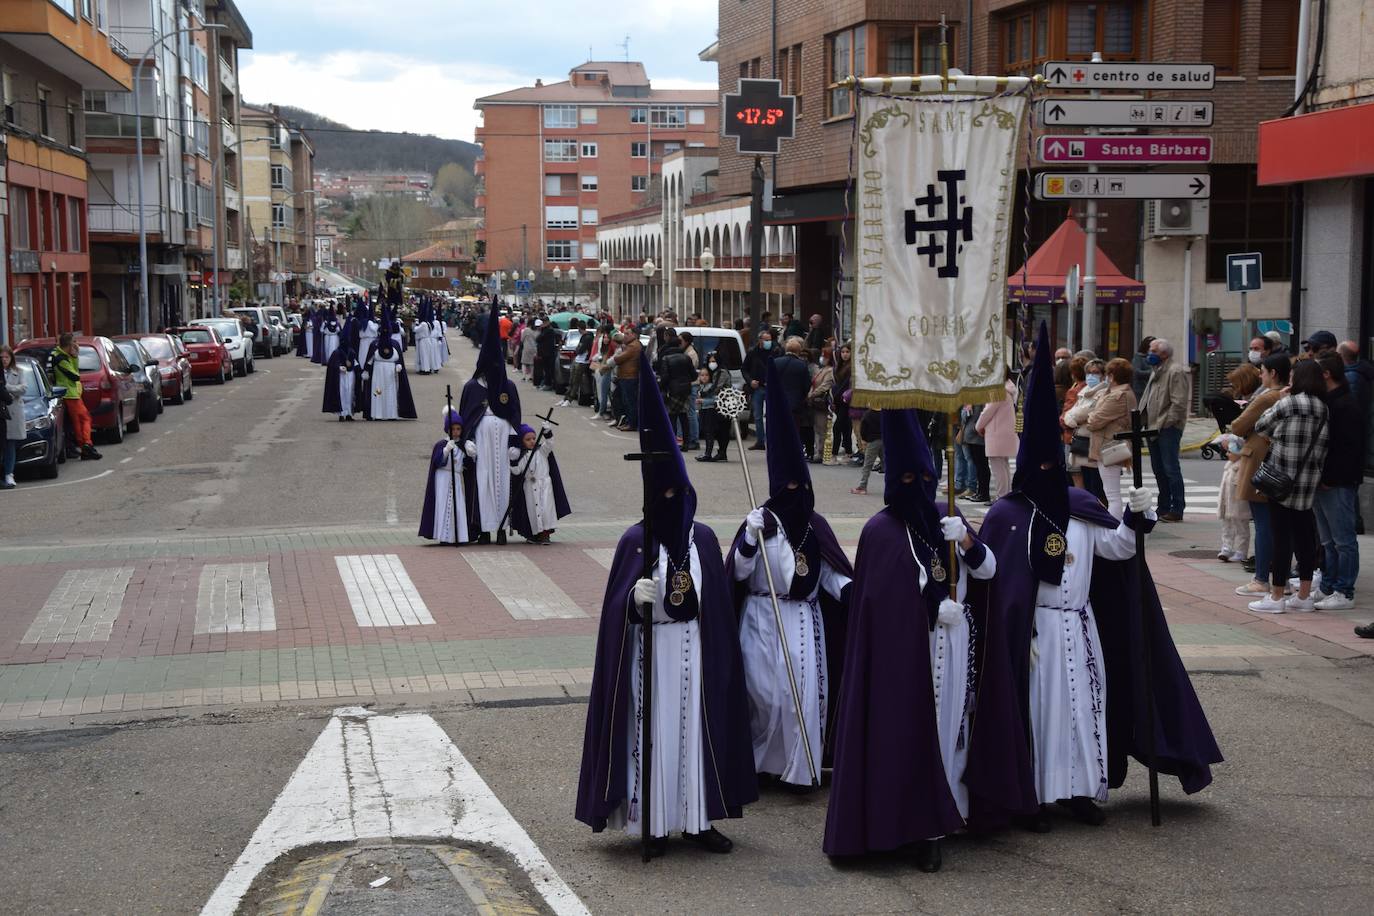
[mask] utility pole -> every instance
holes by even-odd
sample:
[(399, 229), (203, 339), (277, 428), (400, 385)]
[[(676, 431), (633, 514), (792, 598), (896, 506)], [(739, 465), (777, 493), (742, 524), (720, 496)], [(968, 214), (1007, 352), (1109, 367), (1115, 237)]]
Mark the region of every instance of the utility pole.
[(522, 244), (522, 258), (521, 275), (528, 273), (529, 264), (527, 235), (527, 224), (521, 224)]
[[(1097, 247), (1095, 239), (1098, 229), (1097, 199), (1090, 199), (1086, 202), (1084, 271), (1082, 303), (1083, 307), (1082, 336), (1082, 347), (1075, 347), (1073, 339), (1069, 340), (1069, 349), (1074, 352), (1078, 349), (1088, 349), (1096, 352), (1096, 320), (1097, 288), (1096, 259)], [(1093, 51), (1092, 62), (1102, 62), (1102, 56), (1099, 51)], [(1101, 92), (1095, 89), (1090, 92), (1090, 98), (1096, 99), (1101, 97)], [(1094, 136), (1100, 133), (1095, 127), (1085, 131), (1086, 135)], [(1098, 167), (1094, 165), (1087, 168), (1090, 174), (1098, 172)]]
[(751, 176), (750, 239), (751, 252), (749, 313), (751, 321), (751, 340), (757, 340), (762, 330), (761, 322), (762, 308), (761, 272), (762, 249), (764, 236), (763, 223), (763, 199), (765, 180), (761, 156), (756, 156)]

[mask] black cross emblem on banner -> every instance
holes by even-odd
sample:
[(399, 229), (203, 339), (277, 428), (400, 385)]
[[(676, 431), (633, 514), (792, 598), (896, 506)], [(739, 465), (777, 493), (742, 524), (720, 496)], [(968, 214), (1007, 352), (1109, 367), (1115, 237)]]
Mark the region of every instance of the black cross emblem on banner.
[[(938, 268), (939, 278), (955, 278), (959, 276), (958, 257), (964, 249), (962, 242), (972, 241), (972, 207), (965, 206), (966, 198), (959, 193), (959, 184), (966, 179), (966, 170), (937, 170), (937, 180), (943, 183), (943, 193), (937, 190), (937, 185), (928, 184), (926, 195), (915, 200), (915, 209), (905, 211), (905, 240), (908, 245), (917, 245), (919, 234), (928, 234), (926, 243), (915, 248), (917, 255), (928, 258), (928, 266), (935, 267), (937, 257), (944, 254), (944, 261)], [(925, 207), (927, 219), (918, 219), (920, 207)], [(937, 207), (945, 206), (945, 213), (937, 218)]]

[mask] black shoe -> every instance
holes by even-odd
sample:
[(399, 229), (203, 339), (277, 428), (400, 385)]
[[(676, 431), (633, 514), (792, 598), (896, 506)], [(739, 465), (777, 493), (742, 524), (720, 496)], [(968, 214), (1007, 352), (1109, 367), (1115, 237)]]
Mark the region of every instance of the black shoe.
[(1105, 823), (1105, 813), (1093, 800), (1086, 797), (1073, 797), (1066, 800), (1059, 800), (1057, 804), (1068, 809), (1076, 820), (1090, 826), (1100, 826)]
[(650, 858), (657, 858), (663, 856), (667, 850), (667, 837), (655, 837), (650, 839), (646, 845), (647, 850)]
[(925, 873), (934, 873), (940, 870), (942, 863), (942, 845), (940, 839), (920, 841), (916, 846), (916, 864), (918, 869)]
[(344, 417), (345, 420), (351, 422), (355, 421), (355, 417), (351, 414)]
[(501, 545), (505, 545), (507, 542), (507, 536), (505, 530), (501, 530), (497, 532), (496, 544)]
[(713, 827), (699, 833), (684, 833), (684, 837), (706, 851), (718, 854), (729, 853), (733, 848), (733, 842)]
[(339, 423), (340, 422), (344, 422), (346, 418), (342, 415), (341, 414), (338, 418)]
[(969, 501), (980, 503), (987, 503), (991, 501), (988, 493), (978, 493), (968, 497)]
[(491, 535), (487, 532), (480, 532), (477, 538), (477, 544), (491, 544)]
[(819, 787), (809, 784), (801, 785), (779, 780), (778, 786), (789, 793), (798, 796), (804, 796), (812, 794)]
[(1354, 627), (1354, 633), (1358, 636), (1367, 639), (1374, 639), (1374, 622), (1370, 622), (1372, 623)]
[(1252, 556), (1242, 562), (1242, 568), (1246, 571), (1251, 573), (1255, 572), (1256, 564), (1255, 558)]
[(750, 445), (748, 450), (755, 451), (761, 451), (765, 450), (765, 445), (762, 443), (757, 443)]
[(1017, 824), (1029, 832), (1043, 834), (1051, 831), (1051, 825), (1045, 805), (1041, 805), (1035, 814), (1020, 817), (1015, 820)]
[(89, 445), (81, 446), (80, 456), (81, 460), (100, 460), (103, 456), (93, 446)]
[(695, 460), (699, 462), (712, 462), (715, 460), (710, 453), (706, 453), (695, 457)]

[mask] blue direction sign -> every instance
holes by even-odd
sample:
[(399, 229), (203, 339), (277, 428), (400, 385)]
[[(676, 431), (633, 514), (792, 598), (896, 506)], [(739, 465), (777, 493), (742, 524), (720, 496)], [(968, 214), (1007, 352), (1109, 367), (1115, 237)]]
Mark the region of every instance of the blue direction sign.
[(1262, 289), (1262, 253), (1258, 252), (1231, 254), (1226, 256), (1228, 292), (1248, 292)]
[(526, 280), (515, 280), (515, 289), (517, 294), (524, 295), (531, 293), (532, 289), (532, 281)]

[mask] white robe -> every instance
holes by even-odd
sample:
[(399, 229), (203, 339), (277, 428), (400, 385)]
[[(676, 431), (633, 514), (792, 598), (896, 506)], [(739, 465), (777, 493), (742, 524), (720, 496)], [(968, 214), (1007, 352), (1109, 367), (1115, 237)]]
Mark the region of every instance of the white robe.
[(1043, 804), (1079, 796), (1105, 802), (1107, 798), (1107, 740), (1105, 702), (1107, 685), (1094, 613), (1089, 598), (1094, 556), (1121, 561), (1135, 556), (1135, 533), (1123, 523), (1113, 530), (1071, 518), (1067, 527), (1067, 554), (1074, 556), (1074, 563), (1066, 563), (1060, 584), (1039, 583), (1036, 601), (1029, 698), (1033, 741), (1033, 771), (1039, 799)]
[[(937, 733), (944, 771), (961, 816), (967, 818), (969, 809), (969, 793), (962, 781), (968, 755), (967, 727), (970, 702), (968, 687), (970, 660), (972, 613), (965, 605), (963, 621), (952, 625), (938, 623), (930, 636), (931, 667), (936, 711)], [(996, 562), (991, 550), (985, 548), (985, 556), (981, 566), (971, 569), (961, 561), (954, 597), (962, 606), (966, 600), (968, 576), (985, 581), (996, 573)], [(929, 570), (917, 559), (920, 576), (918, 587), (922, 592), (928, 583)], [(947, 542), (941, 541), (942, 557), (948, 556)], [(963, 558), (963, 548), (958, 553)]]
[[(651, 834), (659, 838), (673, 832), (697, 833), (709, 829), (704, 768), (703, 668), (699, 621), (673, 622), (664, 609), (664, 584), (668, 576), (658, 575), (658, 591), (653, 610), (653, 687), (651, 801)], [(608, 824), (638, 838), (642, 832), (640, 814), (647, 795), (641, 791), (642, 774), (639, 762), (642, 735), (637, 716), (640, 707), (643, 652), (641, 625), (630, 623), (626, 637), (635, 650), (630, 670), (630, 704), (626, 712), (630, 719), (626, 748), (627, 800), (609, 814)], [(701, 595), (702, 575), (695, 544), (691, 545), (689, 565), (697, 595)], [(666, 552), (660, 547), (658, 570), (667, 570)]]
[(536, 534), (555, 529), (558, 522), (553, 485), (549, 467), (549, 457), (552, 453), (549, 440), (541, 436), (531, 458), (528, 452), (518, 451), (518, 460), (514, 469), (517, 473), (529, 462), (523, 482), (523, 496), (532, 534)]
[(446, 333), (446, 327), (444, 321), (440, 319), (433, 322), (433, 335), (436, 345), (436, 352), (439, 366), (441, 367), (447, 364), (449, 360), (449, 351)]
[(312, 323), (307, 322), (304, 326), (303, 331), (305, 338), (305, 357), (313, 359), (313, 352), (314, 348), (313, 343), (314, 332)]
[(358, 359), (365, 362), (369, 354), (371, 346), (375, 342), (378, 332), (378, 324), (374, 321), (369, 321), (359, 329), (359, 340), (357, 356)]
[(438, 367), (431, 330), (428, 322), (417, 322), (414, 329), (414, 333), (416, 345), (416, 371), (427, 372), (437, 371)]
[[(433, 509), (434, 526), (433, 538), (440, 543), (466, 543), (469, 539), (466, 517), (461, 445), (455, 444), (460, 459), (455, 467), (450, 470), (449, 463), (452, 459), (453, 451), (446, 448), (441, 465), (433, 471), (434, 486)], [(457, 526), (457, 538), (454, 537), (455, 500), (452, 492), (456, 484)]]
[(355, 372), (348, 369), (341, 365), (338, 374), (338, 388), (341, 408), (339, 412), (341, 416), (351, 416), (354, 411), (354, 398)]
[(326, 329), (323, 332), (323, 359), (327, 363), (330, 357), (339, 345), (339, 334), (337, 331), (331, 332)]
[(393, 350), (389, 359), (377, 353), (373, 361), (371, 379), (364, 375), (368, 385), (368, 395), (371, 399), (370, 415), (373, 420), (388, 420), (399, 419), (398, 404), (399, 377), (401, 370), (400, 355), (399, 350)]
[(511, 482), (509, 451), (509, 439), (515, 433), (511, 424), (497, 416), (487, 407), (471, 436), (477, 450), (475, 463), (481, 531), (492, 534), (497, 531), (509, 505)]
[(806, 727), (806, 742), (802, 738), (768, 586), (767, 574), (756, 552), (751, 558), (736, 552), (734, 573), (737, 580), (746, 581), (750, 594), (746, 597), (739, 629), (746, 685), (750, 703), (750, 721), (756, 771), (780, 776), (783, 781), (797, 785), (810, 785), (813, 781), (806, 751), (808, 745), (819, 777), (825, 733), (828, 695), (840, 685), (827, 684), (827, 661), (823, 619), (818, 597), (822, 588), (836, 599), (850, 579), (823, 562), (817, 584), (806, 601), (787, 598), (795, 571), (795, 553), (779, 523), (778, 533), (764, 541), (778, 594), (778, 603)]

